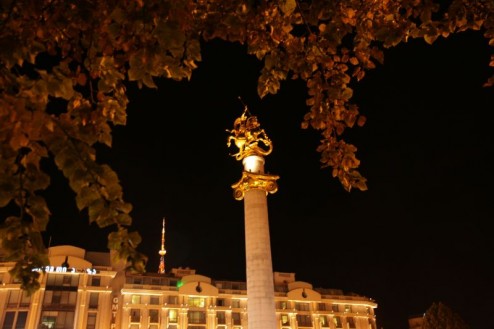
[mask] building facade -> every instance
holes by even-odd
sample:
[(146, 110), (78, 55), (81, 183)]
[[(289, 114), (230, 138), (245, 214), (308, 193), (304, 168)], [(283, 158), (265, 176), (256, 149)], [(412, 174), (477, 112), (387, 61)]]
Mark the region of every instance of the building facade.
[[(245, 282), (216, 280), (196, 273), (192, 268), (175, 268), (166, 273), (129, 274), (124, 271), (125, 266), (111, 263), (109, 253), (91, 252), (72, 246), (49, 247), (50, 266), (40, 270), (41, 289), (29, 297), (20, 288), (20, 284), (13, 281), (7, 271), (15, 264), (6, 262), (0, 263), (0, 329), (124, 329), (248, 329), (247, 291)], [(340, 290), (315, 288), (309, 283), (295, 280), (295, 273), (274, 272), (274, 287), (276, 311), (276, 324), (278, 329), (376, 329), (375, 301), (367, 297), (344, 293)]]

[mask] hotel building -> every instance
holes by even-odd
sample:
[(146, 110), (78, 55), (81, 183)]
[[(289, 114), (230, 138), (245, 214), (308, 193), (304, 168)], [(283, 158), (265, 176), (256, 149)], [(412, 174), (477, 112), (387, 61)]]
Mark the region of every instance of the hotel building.
[[(20, 288), (20, 284), (12, 279), (8, 272), (14, 263), (0, 262), (0, 329), (7, 329), (122, 329), (247, 329), (247, 291), (245, 282), (216, 280), (196, 273), (195, 269), (183, 268), (170, 269), (169, 273), (153, 273), (135, 274), (125, 273), (124, 266), (112, 264), (109, 253), (87, 251), (77, 247), (65, 245), (49, 248), (50, 266), (41, 270), (41, 288), (31, 296), (27, 296)], [(273, 272), (277, 329), (311, 328), (316, 329), (376, 329), (375, 310), (378, 304), (372, 299), (352, 293), (344, 293), (340, 290), (315, 288), (308, 282), (296, 281), (294, 273)]]

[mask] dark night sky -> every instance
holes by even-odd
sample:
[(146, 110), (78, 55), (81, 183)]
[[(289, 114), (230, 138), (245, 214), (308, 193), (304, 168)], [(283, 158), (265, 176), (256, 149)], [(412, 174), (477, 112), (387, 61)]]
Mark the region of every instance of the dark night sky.
[[(256, 83), (261, 65), (239, 45), (211, 42), (203, 47), (203, 60), (189, 82), (158, 81), (159, 90), (139, 89), (129, 84), (130, 101), (127, 126), (115, 128), (113, 149), (101, 148), (100, 160), (110, 164), (118, 172), (128, 201), (133, 204), (134, 226), (144, 238), (140, 250), (149, 256), (148, 271), (157, 271), (159, 258), (161, 219), (166, 216), (166, 268), (188, 266), (211, 278), (245, 280), (243, 204), (233, 199), (231, 185), (240, 178), (242, 165), (228, 154), (225, 131), (242, 112), (241, 96), (274, 143), (274, 151), (266, 160), (266, 171), (280, 175), (278, 192), (268, 197), (274, 271), (295, 272), (298, 280), (310, 282), (316, 287), (336, 288), (374, 298), (378, 302), (377, 317), (379, 329), (406, 329), (409, 316), (423, 313), (434, 301), (443, 301), (475, 329), (494, 329), (491, 319), (494, 270), (494, 241), (489, 228), (494, 217), (491, 187), (494, 183), (491, 161), (493, 157), (493, 120), (494, 90), (481, 87), (492, 71), (488, 66), (490, 49), (480, 33), (467, 33), (436, 41), (433, 47), (415, 40), (385, 52), (385, 65), (373, 71), (355, 88), (354, 100), (368, 119), (365, 127), (352, 129), (344, 136), (358, 147), (362, 173), (368, 178), (368, 191), (345, 192), (338, 181), (330, 177), (330, 171), (319, 169), (318, 132), (300, 129), (301, 119), (307, 110), (305, 85), (299, 81), (285, 81), (280, 92), (260, 100), (256, 93)], [(77, 212), (66, 188), (56, 184), (50, 190), (53, 219), (45, 238), (51, 237), (52, 245), (73, 244), (92, 250), (104, 250), (107, 231), (88, 226), (86, 216)], [(63, 223), (72, 222), (70, 231)]]

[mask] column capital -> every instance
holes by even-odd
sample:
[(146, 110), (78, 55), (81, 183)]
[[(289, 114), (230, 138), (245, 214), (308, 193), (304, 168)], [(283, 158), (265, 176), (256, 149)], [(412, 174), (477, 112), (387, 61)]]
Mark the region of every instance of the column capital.
[(280, 177), (276, 175), (265, 174), (261, 173), (255, 173), (243, 171), (241, 179), (236, 183), (232, 185), (234, 192), (234, 198), (237, 200), (242, 200), (246, 192), (253, 189), (257, 189), (264, 190), (266, 194), (270, 193), (273, 194), (278, 190), (278, 186), (276, 181)]

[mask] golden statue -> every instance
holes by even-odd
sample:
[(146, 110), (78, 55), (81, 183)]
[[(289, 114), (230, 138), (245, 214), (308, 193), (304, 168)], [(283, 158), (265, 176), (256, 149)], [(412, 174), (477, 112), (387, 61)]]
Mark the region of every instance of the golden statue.
[[(238, 161), (252, 155), (264, 156), (270, 154), (272, 150), (272, 145), (271, 141), (267, 136), (264, 130), (261, 128), (256, 116), (251, 116), (246, 106), (241, 116), (234, 121), (234, 126), (232, 130), (225, 130), (231, 134), (227, 140), (227, 146), (230, 148), (232, 139), (239, 150), (237, 153), (230, 155), (235, 157)], [(259, 143), (263, 143), (264, 147), (261, 147)]]

